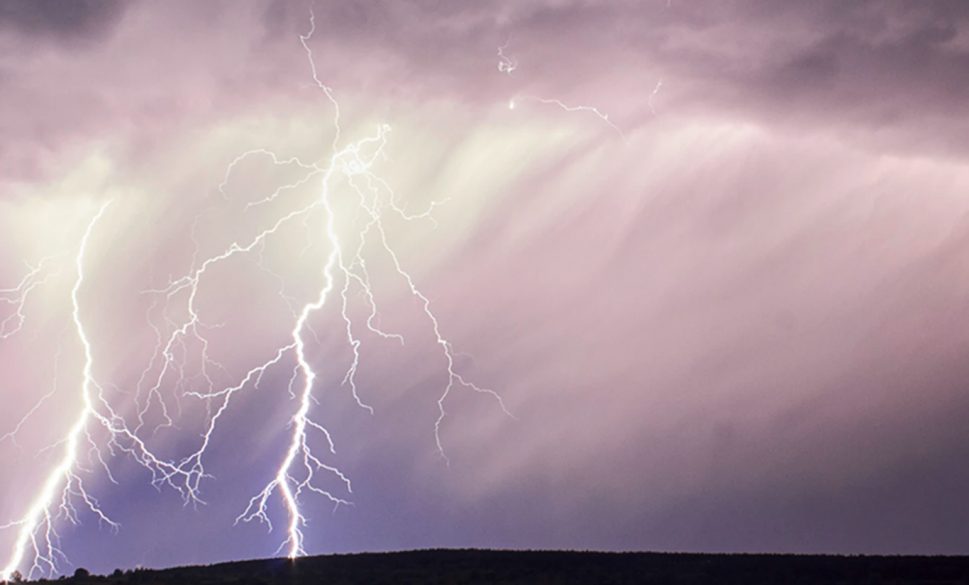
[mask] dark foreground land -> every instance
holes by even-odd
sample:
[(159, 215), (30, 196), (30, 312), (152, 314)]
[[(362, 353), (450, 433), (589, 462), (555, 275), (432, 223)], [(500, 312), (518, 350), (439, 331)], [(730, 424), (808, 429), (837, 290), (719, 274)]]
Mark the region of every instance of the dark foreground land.
[(738, 555), (460, 550), (428, 550), (408, 552), (318, 556), (303, 558), (294, 561), (273, 559), (161, 570), (116, 571), (112, 576), (78, 576), (56, 582), (75, 585), (173, 585), (364, 584), (369, 585), (450, 584), (645, 584), (670, 585), (704, 584), (773, 585), (802, 584), (969, 584), (969, 557), (913, 557), (774, 555)]

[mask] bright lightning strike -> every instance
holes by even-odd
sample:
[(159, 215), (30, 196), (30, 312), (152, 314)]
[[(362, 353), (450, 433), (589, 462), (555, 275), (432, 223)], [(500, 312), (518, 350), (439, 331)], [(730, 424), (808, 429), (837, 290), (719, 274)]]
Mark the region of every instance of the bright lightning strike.
[[(294, 347), (302, 384), (297, 397), (300, 406), (292, 419), (292, 431), (290, 443), (273, 479), (250, 502), (237, 521), (261, 521), (272, 527), (267, 508), (271, 496), (278, 492), (289, 515), (285, 542), (281, 544), (291, 559), (305, 554), (303, 527), (307, 520), (300, 508), (300, 496), (306, 492), (317, 493), (338, 506), (349, 502), (314, 484), (315, 474), (322, 470), (335, 475), (343, 482), (348, 494), (352, 493), (351, 481), (338, 469), (325, 463), (314, 454), (310, 444), (310, 431), (321, 433), (333, 454), (333, 443), (328, 430), (308, 417), (313, 400), (313, 387), (318, 375), (306, 355), (306, 333), (311, 315), (322, 308), (336, 288), (337, 272), (341, 275), (344, 285), (341, 291), (343, 318), (346, 326), (347, 340), (353, 351), (353, 361), (344, 378), (358, 405), (373, 413), (358, 397), (354, 379), (358, 367), (360, 342), (353, 334), (353, 324), (347, 312), (349, 286), (354, 283), (361, 287), (371, 307), (371, 313), (365, 324), (370, 331), (386, 339), (404, 340), (402, 336), (385, 332), (374, 326), (377, 309), (362, 252), (364, 243), (372, 230), (377, 233), (383, 250), (392, 260), (398, 275), (404, 279), (412, 295), (420, 300), (446, 360), (448, 381), (438, 401), (439, 415), (434, 427), (435, 442), (441, 456), (447, 461), (440, 435), (441, 425), (446, 415), (445, 401), (454, 386), (460, 385), (495, 396), (504, 412), (508, 412), (499, 395), (465, 380), (455, 369), (450, 343), (442, 337), (438, 321), (430, 309), (430, 302), (415, 285), (411, 276), (402, 267), (397, 255), (389, 244), (382, 220), (383, 210), (389, 210), (408, 220), (428, 217), (434, 206), (422, 214), (408, 215), (397, 205), (395, 195), (386, 183), (370, 170), (384, 147), (389, 126), (381, 126), (375, 136), (350, 145), (334, 154), (322, 176), (319, 202), (326, 215), (324, 229), (330, 252), (322, 270), (323, 284), (315, 300), (303, 306), (292, 332), (292, 344), (279, 351)], [(338, 173), (344, 177), (357, 194), (360, 207), (370, 218), (359, 234), (359, 243), (352, 255), (346, 250), (336, 231), (332, 184)], [(330, 89), (319, 81), (313, 55), (308, 43), (315, 29), (314, 21), (311, 16), (311, 30), (300, 38), (310, 63), (314, 79), (330, 101), (336, 103)], [(375, 146), (373, 155), (365, 157), (362, 149), (369, 144)], [(338, 112), (335, 125), (339, 129)]]
[[(65, 520), (73, 524), (78, 523), (80, 511), (86, 509), (102, 523), (117, 530), (118, 525), (110, 519), (84, 485), (81, 460), (86, 455), (103, 468), (109, 480), (114, 481), (104, 457), (119, 450), (130, 455), (139, 463), (151, 471), (155, 479), (162, 481), (178, 473), (177, 469), (157, 459), (137, 437), (127, 428), (105, 400), (94, 374), (94, 359), (92, 343), (86, 331), (82, 314), (80, 294), (85, 281), (85, 264), (86, 254), (95, 225), (100, 221), (110, 203), (105, 203), (87, 225), (75, 258), (76, 280), (71, 291), (72, 321), (83, 351), (84, 362), (80, 386), (82, 407), (66, 435), (59, 444), (63, 449), (61, 458), (47, 476), (40, 491), (23, 517), (4, 526), (19, 528), (8, 563), (0, 571), (0, 580), (9, 581), (30, 551), (34, 554), (27, 571), (28, 578), (40, 573), (55, 574), (59, 562), (67, 557), (60, 551), (56, 520)], [(91, 426), (101, 426), (108, 434), (109, 439), (105, 445), (99, 444)]]
[[(160, 364), (144, 395), (160, 407), (166, 424), (172, 422), (160, 391), (167, 376), (184, 383), (184, 368), (174, 350), (191, 340), (201, 351), (203, 389), (185, 393), (200, 399), (218, 400), (198, 449), (180, 462), (178, 467), (188, 475), (187, 491), (199, 499), (201, 480), (206, 477), (204, 458), (220, 420), (235, 395), (249, 385), (258, 385), (267, 371), (292, 355), (296, 362), (289, 388), (298, 405), (290, 421), (289, 444), (271, 480), (249, 503), (236, 522), (258, 521), (274, 527), (268, 509), (271, 499), (278, 495), (287, 512), (286, 536), (280, 547), (292, 559), (305, 553), (303, 528), (308, 521), (301, 507), (301, 498), (310, 493), (322, 496), (337, 506), (348, 505), (352, 487), (348, 476), (313, 452), (317, 436), (331, 456), (335, 453), (334, 442), (328, 430), (309, 416), (315, 401), (313, 390), (319, 375), (307, 354), (308, 336), (315, 336), (310, 319), (338, 294), (347, 342), (354, 357), (343, 379), (357, 405), (371, 413), (373, 409), (359, 397), (356, 381), (361, 345), (348, 311), (351, 287), (362, 292), (370, 310), (362, 326), (379, 337), (404, 343), (402, 335), (385, 331), (377, 325), (378, 309), (363, 252), (365, 243), (376, 238), (384, 253), (391, 258), (397, 274), (405, 281), (411, 294), (419, 300), (442, 351), (448, 379), (438, 401), (439, 413), (434, 425), (435, 446), (446, 460), (441, 434), (446, 399), (456, 385), (494, 396), (503, 410), (508, 412), (497, 393), (469, 382), (456, 371), (450, 343), (443, 337), (429, 301), (403, 267), (389, 241), (383, 223), (384, 213), (392, 213), (406, 220), (433, 219), (430, 212), (442, 202), (434, 202), (423, 213), (411, 214), (402, 209), (391, 186), (372, 171), (375, 163), (381, 158), (390, 126), (380, 125), (374, 135), (338, 148), (341, 130), (339, 105), (331, 88), (321, 82), (309, 43), (315, 31), (315, 18), (311, 15), (309, 32), (298, 39), (308, 58), (314, 82), (334, 108), (334, 151), (325, 167), (291, 158), (286, 159), (264, 149), (254, 149), (231, 161), (219, 190), (227, 197), (225, 190), (234, 167), (247, 157), (257, 155), (268, 156), (275, 165), (294, 165), (306, 173), (295, 181), (277, 188), (265, 198), (246, 204), (246, 209), (274, 201), (310, 181), (319, 180), (319, 197), (287, 213), (247, 242), (235, 242), (223, 251), (200, 262), (193, 272), (161, 289), (146, 292), (163, 295), (170, 304), (179, 294), (187, 295), (187, 319), (173, 327), (149, 365)], [(248, 371), (239, 383), (217, 391), (207, 368), (222, 368), (208, 358), (203, 323), (196, 303), (198, 290), (210, 268), (234, 256), (261, 250), (264, 243), (299, 218), (304, 221), (315, 211), (322, 211), (325, 219), (321, 228), (330, 251), (320, 270), (321, 286), (315, 298), (294, 312), (295, 322), (287, 344), (277, 348), (268, 360)], [(337, 232), (337, 211), (333, 203), (339, 182), (349, 187), (351, 197), (368, 220), (355, 236), (355, 244), (343, 241)], [(319, 486), (316, 475), (324, 472), (333, 476), (343, 485), (347, 496), (340, 496)], [(260, 260), (260, 267), (269, 274), (279, 277)]]
[[(251, 238), (234, 241), (217, 254), (201, 259), (193, 225), (192, 240), (197, 246), (189, 273), (143, 293), (153, 296), (146, 319), (155, 336), (155, 350), (135, 382), (132, 426), (109, 404), (95, 375), (94, 345), (84, 325), (81, 296), (89, 240), (109, 205), (105, 204), (88, 225), (75, 258), (76, 280), (71, 293), (73, 324), (83, 350), (84, 366), (80, 384), (82, 408), (59, 446), (64, 452), (24, 516), (7, 526), (19, 529), (14, 547), (0, 580), (9, 580), (19, 568), (26, 568), (27, 575), (54, 574), (65, 557), (59, 546), (58, 519), (76, 524), (83, 509), (111, 528), (118, 528), (83, 484), (81, 458), (87, 456), (114, 482), (107, 460), (118, 452), (130, 456), (150, 473), (152, 486), (176, 489), (186, 504), (203, 502), (202, 482), (211, 477), (206, 471), (207, 453), (234, 398), (246, 388), (257, 388), (270, 368), (290, 370), (289, 394), (295, 402), (285, 450), (265, 487), (251, 499), (235, 522), (261, 521), (273, 529), (269, 503), (277, 497), (286, 509), (286, 533), (280, 547), (292, 559), (305, 553), (303, 497), (314, 493), (337, 505), (350, 505), (351, 481), (340, 469), (326, 460), (336, 452), (330, 431), (312, 418), (314, 391), (320, 375), (308, 349), (317, 340), (313, 320), (327, 304), (337, 303), (342, 321), (340, 329), (353, 354), (342, 380), (357, 406), (373, 414), (373, 408), (359, 395), (356, 379), (360, 363), (361, 329), (384, 340), (405, 343), (403, 335), (379, 327), (379, 310), (363, 250), (368, 243), (391, 260), (395, 273), (419, 305), (439, 350), (446, 381), (437, 399), (438, 413), (433, 425), (434, 445), (447, 462), (441, 435), (448, 397), (457, 386), (488, 395), (509, 413), (498, 393), (469, 381), (456, 368), (453, 350), (431, 308), (431, 300), (419, 289), (394, 249), (383, 223), (388, 213), (408, 221), (433, 220), (432, 211), (444, 201), (435, 202), (419, 213), (408, 213), (389, 184), (375, 173), (375, 165), (382, 159), (391, 127), (381, 124), (372, 135), (342, 146), (340, 108), (332, 89), (321, 81), (310, 44), (317, 25), (311, 12), (309, 31), (298, 39), (308, 59), (314, 83), (333, 107), (333, 149), (325, 165), (283, 157), (265, 149), (252, 149), (230, 161), (218, 190), (228, 200), (228, 187), (235, 168), (248, 157), (267, 156), (274, 166), (290, 165), (303, 173), (295, 181), (278, 187), (265, 197), (246, 203), (245, 210), (282, 200), (301, 187), (318, 184), (318, 195), (309, 202), (293, 205)], [(209, 332), (220, 325), (206, 321), (198, 296), (216, 266), (244, 254), (254, 256), (261, 273), (281, 282), (280, 294), (291, 309), (294, 320), (289, 339), (230, 385), (219, 381), (231, 375), (226, 367), (211, 357)], [(310, 234), (321, 233), (328, 252), (317, 273), (320, 284), (314, 297), (302, 303), (283, 294), (285, 282), (263, 258), (266, 243), (290, 228), (309, 227), (318, 213), (324, 220)], [(199, 444), (171, 462), (157, 458), (148, 446), (158, 429), (176, 426), (184, 397), (204, 401), (207, 415)], [(44, 280), (43, 262), (7, 293), (14, 308), (9, 328), (12, 333), (22, 326), (27, 296)], [(342, 237), (336, 226), (355, 225), (353, 218), (339, 216), (348, 201), (355, 217), (365, 218), (358, 232)], [(369, 312), (360, 322), (351, 317), (350, 299), (358, 292)], [(337, 479), (343, 493), (335, 493), (321, 486), (322, 475)], [(514, 69), (514, 61), (509, 59), (506, 73)], [(9, 434), (15, 436), (23, 422)]]
[(63, 455), (58, 464), (48, 475), (39, 494), (30, 506), (25, 516), (19, 520), (7, 525), (19, 527), (12, 554), (5, 567), (0, 572), (0, 580), (8, 582), (23, 561), (29, 546), (36, 554), (27, 576), (46, 568), (52, 575), (56, 568), (56, 562), (62, 554), (57, 547), (57, 534), (54, 523), (54, 515), (59, 512), (72, 521), (76, 521), (77, 511), (71, 502), (72, 496), (76, 496), (101, 520), (112, 526), (116, 526), (99, 508), (96, 500), (89, 496), (76, 472), (80, 446), (85, 437), (89, 439), (88, 427), (94, 415), (93, 355), (90, 342), (86, 334), (80, 314), (79, 294), (85, 278), (84, 267), (85, 254), (94, 226), (106, 210), (107, 203), (98, 212), (88, 225), (82, 238), (75, 262), (77, 275), (71, 294), (73, 310), (72, 315), (77, 334), (84, 350), (85, 357), (81, 387), (82, 410), (64, 439)]
[[(111, 519), (85, 486), (84, 477), (90, 472), (83, 463), (88, 460), (102, 469), (110, 482), (116, 483), (107, 462), (108, 458), (120, 452), (131, 457), (151, 474), (153, 486), (167, 484), (180, 492), (188, 502), (194, 495), (178, 484), (188, 476), (181, 469), (156, 457), (144, 442), (127, 425), (106, 399), (94, 372), (94, 349), (82, 316), (81, 292), (86, 280), (85, 264), (90, 241), (96, 225), (101, 220), (109, 206), (109, 202), (102, 205), (86, 227), (75, 257), (76, 279), (71, 290), (72, 322), (81, 347), (84, 359), (80, 382), (81, 409), (66, 434), (54, 447), (62, 448), (62, 455), (53, 469), (48, 473), (38, 494), (20, 519), (6, 524), (1, 528), (17, 528), (17, 535), (8, 561), (0, 572), (0, 581), (9, 581), (20, 567), (25, 566), (28, 579), (40, 574), (54, 575), (67, 557), (60, 548), (58, 520), (78, 525), (82, 510), (92, 514), (102, 524), (116, 530), (120, 527)], [(26, 419), (39, 407), (39, 402), (9, 435), (15, 435)], [(105, 432), (107, 439), (100, 441), (96, 431)], [(24, 561), (32, 554), (28, 565)]]

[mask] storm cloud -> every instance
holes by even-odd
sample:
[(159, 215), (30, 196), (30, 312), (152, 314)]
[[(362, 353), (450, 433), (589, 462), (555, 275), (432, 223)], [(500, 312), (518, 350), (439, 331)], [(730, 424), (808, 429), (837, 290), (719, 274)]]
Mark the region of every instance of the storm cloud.
[[(372, 335), (362, 340), (359, 388), (375, 410), (372, 417), (354, 404), (340, 380), (350, 358), (335, 307), (320, 313), (313, 356), (321, 366), (319, 415), (333, 432), (339, 466), (354, 479), (354, 507), (308, 502), (310, 552), (454, 546), (735, 551), (962, 553), (969, 544), (964, 470), (969, 283), (967, 243), (969, 8), (964, 2), (588, 2), (560, 0), (543, 2), (229, 2), (115, 3), (7, 2), (0, 5), (0, 289), (20, 279), (24, 262), (55, 255), (63, 267), (29, 306), (23, 334), (0, 342), (5, 432), (53, 387), (58, 397), (37, 412), (20, 444), (0, 443), (0, 461), (21, 475), (0, 485), (2, 518), (17, 518), (51, 463), (49, 451), (77, 402), (78, 348), (69, 326), (70, 256), (94, 204), (115, 200), (97, 240), (84, 300), (102, 379), (122, 404), (154, 348), (149, 290), (185, 273), (196, 259), (246, 237), (281, 213), (277, 206), (245, 210), (299, 170), (255, 159), (225, 173), (242, 151), (263, 148), (314, 162), (327, 157), (333, 136), (333, 107), (315, 85), (301, 44), (313, 12), (317, 29), (310, 42), (320, 78), (338, 98), (346, 137), (360, 138), (382, 123), (392, 126), (380, 171), (409, 211), (434, 206), (433, 220), (392, 224), (389, 236), (436, 310), (463, 374), (503, 395), (514, 419), (479, 392), (454, 392), (441, 433), (452, 464), (444, 465), (434, 446), (433, 429), (442, 383), (440, 352), (399, 280), (379, 276), (385, 324), (408, 333), (404, 347)], [(70, 558), (96, 571), (139, 564), (155, 566), (270, 555), (279, 535), (232, 522), (269, 476), (283, 446), (291, 369), (281, 368), (235, 401), (213, 443), (207, 506), (186, 509), (176, 494), (151, 488), (140, 469), (118, 457), (116, 479), (91, 488), (122, 526), (119, 537), (90, 520), (63, 533)], [(227, 383), (236, 380), (288, 334), (292, 316), (284, 297), (306, 301), (315, 283), (300, 259), (307, 238), (299, 229), (214, 276), (200, 296)], [(159, 431), (164, 451), (177, 458), (198, 439), (190, 406), (186, 428)], [(498, 46), (519, 65), (510, 75), (498, 71)], [(393, 267), (374, 259), (373, 275)]]

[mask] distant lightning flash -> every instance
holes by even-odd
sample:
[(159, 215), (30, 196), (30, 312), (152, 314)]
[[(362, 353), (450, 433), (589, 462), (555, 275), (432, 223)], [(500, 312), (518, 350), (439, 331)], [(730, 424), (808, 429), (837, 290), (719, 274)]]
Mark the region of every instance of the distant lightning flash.
[(654, 105), (654, 100), (658, 95), (663, 85), (662, 79), (657, 81), (657, 82), (654, 88), (650, 94), (647, 101), (648, 106), (652, 114), (656, 115), (656, 111)]
[(539, 98), (541, 97), (527, 95), (516, 98), (512, 98), (508, 104), (509, 109), (514, 110), (519, 101), (535, 101), (544, 104), (549, 104), (557, 106), (567, 112), (587, 112), (598, 118), (612, 128), (621, 138), (625, 140), (625, 134), (615, 123), (611, 121), (608, 114), (603, 112), (597, 107), (582, 105), (573, 106), (565, 103), (558, 99)]
[[(521, 101), (533, 101), (545, 104), (554, 105), (567, 112), (587, 112), (595, 116), (612, 128), (624, 141), (626, 138), (624, 132), (610, 119), (609, 115), (595, 106), (583, 105), (569, 105), (559, 99), (544, 98), (531, 95), (522, 95), (511, 98), (507, 104), (509, 110), (515, 110)], [(497, 48), (498, 62), (498, 71), (509, 75), (518, 68), (518, 60), (505, 53), (508, 43)], [(654, 101), (664, 84), (660, 78), (647, 98), (647, 105), (651, 113), (655, 115)]]
[(518, 68), (518, 60), (507, 55), (504, 52), (507, 47), (508, 43), (505, 44), (497, 48), (497, 55), (499, 59), (498, 66), (498, 71), (510, 75)]
[(0, 339), (6, 339), (18, 333), (23, 327), (26, 318), (25, 307), (28, 300), (34, 290), (45, 283), (51, 275), (48, 268), (51, 258), (44, 258), (35, 266), (28, 265), (28, 272), (15, 287), (0, 290), (0, 306), (9, 307), (7, 316), (0, 315)]
[[(609, 115), (594, 106), (582, 105), (569, 105), (558, 99), (543, 98), (530, 95), (515, 96), (507, 102), (509, 110), (515, 110), (520, 101), (533, 101), (557, 106), (567, 112), (588, 112), (600, 119), (618, 133), (624, 141), (625, 136), (622, 130), (610, 120)], [(505, 54), (507, 43), (497, 48), (498, 59), (498, 71), (510, 75), (518, 66), (518, 60)], [(660, 87), (657, 86), (654, 95)]]

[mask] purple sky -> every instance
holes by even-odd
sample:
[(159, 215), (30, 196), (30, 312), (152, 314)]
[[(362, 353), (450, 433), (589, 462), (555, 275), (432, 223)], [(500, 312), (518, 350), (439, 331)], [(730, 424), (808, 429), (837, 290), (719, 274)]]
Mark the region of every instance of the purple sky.
[[(969, 350), (969, 221), (969, 7), (963, 2), (578, 1), (384, 2), (130, 2), (0, 1), (0, 289), (13, 288), (46, 257), (24, 304), (22, 329), (15, 303), (0, 301), (1, 434), (20, 429), (0, 442), (0, 523), (22, 519), (65, 454), (65, 436), (81, 411), (84, 354), (71, 313), (76, 257), (86, 227), (103, 203), (112, 202), (91, 232), (78, 299), (101, 398), (132, 428), (147, 403), (139, 435), (159, 457), (176, 463), (197, 449), (214, 411), (191, 393), (206, 390), (198, 339), (184, 339), (172, 349), (177, 368), (150, 397), (142, 376), (162, 340), (189, 317), (187, 294), (151, 294), (319, 196), (319, 180), (285, 191), (270, 203), (249, 206), (308, 173), (259, 153), (230, 164), (253, 148), (324, 167), (334, 154), (334, 105), (316, 84), (300, 37), (317, 25), (306, 45), (340, 109), (338, 150), (390, 127), (370, 170), (383, 184), (337, 180), (331, 189), (336, 232), (345, 246), (357, 241), (364, 218), (355, 187), (393, 199), (413, 219), (388, 211), (384, 226), (388, 243), (432, 308), (460, 376), (503, 396), (510, 418), (493, 397), (461, 386), (449, 393), (440, 434), (450, 465), (438, 453), (434, 430), (448, 367), (428, 317), (372, 231), (362, 248), (382, 330), (404, 334), (405, 345), (366, 330), (370, 308), (363, 287), (352, 283), (347, 312), (360, 340), (357, 392), (374, 414), (358, 406), (343, 378), (353, 360), (338, 295), (308, 319), (307, 358), (317, 373), (311, 415), (333, 435), (335, 455), (313, 434), (314, 451), (353, 480), (352, 494), (331, 474), (319, 474), (320, 485), (354, 505), (337, 507), (316, 493), (302, 496), (306, 553), (438, 547), (566, 548), (859, 553), (964, 553), (969, 550), (967, 354)], [(266, 511), (274, 526), (233, 522), (274, 475), (288, 445), (298, 404), (288, 392), (297, 358), (292, 352), (232, 397), (207, 447), (198, 503), (187, 505), (172, 487), (152, 488), (151, 476), (92, 423), (73, 472), (120, 529), (111, 530), (74, 495), (80, 525), (54, 520), (67, 561), (96, 571), (270, 556), (286, 538), (287, 515), (276, 495)], [(204, 274), (196, 301), (210, 358), (224, 366), (208, 371), (213, 390), (231, 387), (290, 340), (297, 311), (315, 299), (331, 249), (318, 208)], [(20, 527), (0, 531), (0, 562), (10, 559)], [(499, 46), (516, 68), (499, 71)], [(164, 401), (174, 425), (162, 428)]]

